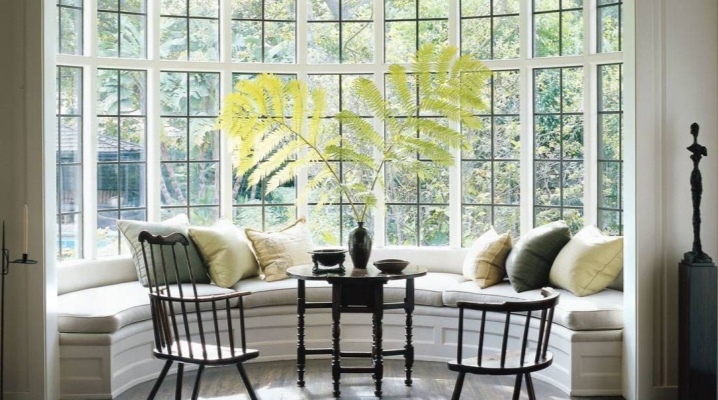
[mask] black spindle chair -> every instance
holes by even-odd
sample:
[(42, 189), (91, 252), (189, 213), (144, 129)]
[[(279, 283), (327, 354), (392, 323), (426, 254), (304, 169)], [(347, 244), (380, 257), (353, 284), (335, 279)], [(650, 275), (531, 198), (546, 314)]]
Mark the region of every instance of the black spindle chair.
[[(558, 301), (559, 293), (549, 288), (544, 288), (541, 292), (543, 298), (538, 300), (497, 303), (480, 303), (464, 301), (456, 302), (459, 309), (457, 359), (448, 363), (448, 368), (459, 373), (451, 400), (459, 400), (466, 373), (486, 375), (516, 375), (513, 400), (519, 399), (523, 377), (525, 377), (529, 398), (533, 400), (536, 398), (530, 373), (547, 368), (553, 362), (553, 355), (548, 351), (548, 347), (555, 306)], [(481, 320), (478, 341), (477, 357), (473, 358), (463, 359), (464, 332), (464, 314), (466, 309), (481, 311)], [(484, 352), (487, 312), (502, 313), (505, 317), (500, 351)], [(520, 346), (510, 342), (511, 315), (519, 319), (522, 330)], [(532, 336), (530, 327), (533, 313), (539, 313), (538, 329)], [(529, 349), (530, 340), (535, 343), (535, 351)], [(535, 337), (535, 342), (531, 337)]]
[[(174, 233), (167, 236), (155, 236), (144, 230), (139, 236), (146, 272), (149, 280), (150, 298), (155, 344), (153, 352), (155, 357), (166, 361), (147, 399), (153, 399), (173, 362), (178, 362), (175, 398), (180, 400), (184, 367), (186, 363), (199, 365), (191, 399), (197, 399), (202, 375), (206, 366), (235, 365), (246, 387), (251, 399), (257, 399), (242, 363), (259, 356), (258, 350), (246, 349), (243, 304), (242, 297), (251, 293), (239, 292), (227, 294), (199, 296), (197, 287), (190, 263), (187, 248), (189, 241), (186, 236), (180, 233)], [(191, 283), (168, 283), (175, 277), (180, 276), (180, 267), (177, 262), (180, 257), (186, 258), (186, 263)], [(231, 311), (236, 303), (234, 299), (238, 299), (239, 311), (239, 344), (235, 339), (233, 321)], [(153, 265), (153, 269), (148, 268), (148, 260)]]

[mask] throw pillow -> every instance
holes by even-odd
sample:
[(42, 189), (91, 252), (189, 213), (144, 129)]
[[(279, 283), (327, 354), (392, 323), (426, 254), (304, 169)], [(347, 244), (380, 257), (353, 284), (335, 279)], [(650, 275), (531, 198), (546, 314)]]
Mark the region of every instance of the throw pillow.
[(603, 290), (616, 279), (623, 267), (623, 238), (619, 236), (604, 236), (596, 226), (586, 226), (573, 237), (560, 252), (552, 265), (549, 278), (552, 285), (571, 291), (575, 296), (586, 296)]
[(232, 222), (227, 220), (219, 220), (211, 227), (189, 227), (189, 234), (197, 247), (207, 267), (211, 280), (218, 286), (226, 288), (232, 287), (239, 280), (257, 275), (259, 270), (255, 259), (246, 240), (242, 240)]
[(508, 256), (506, 263), (506, 268), (510, 283), (516, 292), (523, 292), (529, 290), (542, 288), (549, 283), (549, 273), (555, 258), (571, 237), (570, 229), (564, 221), (556, 221), (533, 229), (519, 239)]
[(291, 225), (278, 232), (263, 232), (249, 228), (245, 229), (246, 236), (250, 241), (265, 281), (274, 281), (287, 278), (286, 269), (293, 266), (312, 263), (310, 253), (314, 247), (303, 217)]
[[(118, 220), (117, 225), (129, 244), (139, 279), (143, 286), (148, 286), (149, 283), (143, 259), (142, 246), (138, 239), (139, 233), (146, 230), (154, 235), (167, 235), (177, 232), (188, 235), (189, 222), (186, 215), (182, 214), (162, 222), (155, 222), (124, 220)], [(189, 260), (181, 254), (177, 257), (179, 273), (178, 278), (173, 268), (168, 268), (167, 275), (168, 283), (183, 282), (191, 282), (189, 271), (187, 263), (191, 265), (192, 273), (197, 283), (209, 283), (210, 281), (199, 254), (191, 239), (188, 248)], [(154, 281), (154, 266), (148, 252), (148, 267)], [(160, 285), (166, 284), (158, 270), (157, 278)], [(171, 250), (167, 249), (165, 260), (172, 260)], [(161, 256), (157, 253), (154, 260), (157, 264), (161, 263)]]
[(500, 283), (505, 275), (505, 261), (511, 249), (512, 243), (510, 235), (506, 233), (500, 235), (492, 228), (477, 238), (467, 252), (463, 265), (463, 275), (468, 279), (474, 280), (480, 288), (485, 288)]

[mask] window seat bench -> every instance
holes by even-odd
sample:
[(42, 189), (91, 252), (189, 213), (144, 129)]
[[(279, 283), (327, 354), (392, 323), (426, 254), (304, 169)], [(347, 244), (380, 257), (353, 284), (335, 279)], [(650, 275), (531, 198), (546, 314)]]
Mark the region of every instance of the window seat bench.
[[(89, 261), (77, 261), (59, 267), (58, 325), (60, 333), (61, 399), (111, 399), (139, 383), (157, 378), (163, 363), (152, 358), (153, 335), (147, 288), (139, 283), (132, 260), (129, 256)], [(534, 375), (573, 396), (594, 395), (621, 395), (623, 312), (623, 292), (607, 289), (591, 296), (577, 297), (565, 290), (557, 289), (561, 294), (555, 313), (550, 349), (554, 356), (554, 365)], [(456, 356), (457, 321), (458, 311), (455, 306), (457, 301), (501, 301), (538, 297), (538, 290), (516, 293), (507, 282), (483, 289), (463, 277), (460, 270), (466, 249), (404, 248), (387, 248), (373, 249), (372, 259), (402, 258), (429, 269), (429, 273), (415, 281), (414, 344), (417, 359), (445, 362)], [(249, 291), (253, 294), (245, 298), (245, 314), (248, 342), (261, 351), (257, 362), (296, 359), (296, 282), (293, 278), (269, 283), (257, 277), (239, 281), (231, 290), (209, 285), (200, 286), (204, 294), (221, 293), (233, 290)], [(366, 350), (371, 340), (370, 315), (359, 315), (342, 321), (342, 346), (348, 350)], [(313, 347), (330, 346), (331, 314), (329, 310), (314, 309), (306, 311), (306, 344)], [(400, 346), (404, 339), (404, 316), (402, 310), (388, 310), (384, 319), (384, 341), (387, 347)], [(331, 287), (324, 281), (311, 281), (306, 283), (308, 301), (330, 301)], [(385, 289), (385, 301), (402, 301), (404, 281), (390, 281)], [(487, 315), (487, 330), (490, 340), (501, 336), (504, 322)], [(478, 331), (480, 320), (476, 314), (467, 325)]]

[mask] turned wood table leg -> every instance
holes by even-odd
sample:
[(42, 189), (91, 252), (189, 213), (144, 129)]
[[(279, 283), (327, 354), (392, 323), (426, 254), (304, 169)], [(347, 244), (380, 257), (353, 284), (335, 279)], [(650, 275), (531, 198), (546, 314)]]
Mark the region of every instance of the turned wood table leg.
[(383, 362), (383, 329), (382, 325), (383, 315), (383, 285), (374, 285), (374, 309), (372, 317), (373, 335), (373, 362), (374, 372), (373, 376), (375, 384), (375, 396), (380, 397), (382, 396)]
[(340, 323), (341, 289), (341, 284), (336, 283), (332, 285), (332, 369), (333, 391), (334, 397), (340, 397), (340, 378), (341, 370), (340, 347), (340, 336), (341, 332)]
[(413, 318), (412, 314), (414, 309), (414, 279), (407, 279), (406, 284), (405, 312), (406, 316), (405, 329), (406, 329), (405, 360), (405, 370), (406, 374), (405, 385), (410, 386), (412, 385), (412, 371), (414, 360), (414, 347), (412, 342), (413, 334), (412, 330), (413, 324)]
[(298, 292), (297, 313), (298, 317), (297, 334), (297, 372), (298, 376), (297, 381), (297, 385), (301, 387), (305, 386), (304, 376), (306, 364), (305, 330), (305, 306), (306, 302), (305, 291), (305, 280), (298, 280)]

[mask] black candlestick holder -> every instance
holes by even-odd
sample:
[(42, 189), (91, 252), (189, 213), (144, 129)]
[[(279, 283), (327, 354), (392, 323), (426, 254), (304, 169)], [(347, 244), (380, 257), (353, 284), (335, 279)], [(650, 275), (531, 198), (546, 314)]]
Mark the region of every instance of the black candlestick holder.
[(4, 399), (4, 336), (5, 330), (4, 326), (5, 314), (5, 285), (6, 277), (9, 273), (10, 264), (23, 264), (27, 265), (36, 264), (38, 262), (29, 258), (27, 253), (23, 253), (22, 258), (10, 261), (10, 255), (9, 251), (6, 247), (5, 240), (5, 223), (3, 220), (2, 229), (2, 264), (1, 279), (0, 310), (1, 313), (0, 318), (0, 400)]

